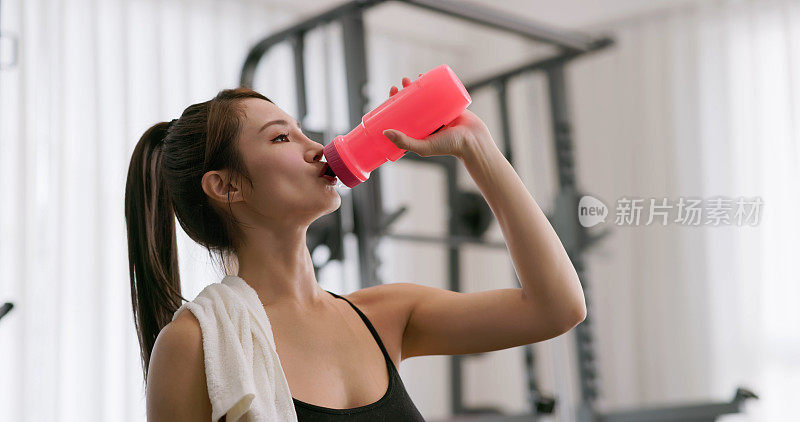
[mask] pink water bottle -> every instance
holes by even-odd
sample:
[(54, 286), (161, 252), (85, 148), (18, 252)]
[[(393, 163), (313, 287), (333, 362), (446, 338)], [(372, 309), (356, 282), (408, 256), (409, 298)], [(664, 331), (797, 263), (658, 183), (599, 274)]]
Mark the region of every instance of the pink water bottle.
[(347, 186), (351, 188), (367, 180), (371, 171), (389, 160), (396, 161), (405, 154), (406, 150), (399, 148), (381, 133), (386, 129), (397, 129), (410, 136), (419, 139), (424, 138), (452, 121), (462, 113), (471, 102), (471, 98), (464, 86), (449, 66), (442, 64), (427, 72), (389, 98), (383, 103), (362, 117), (362, 123), (345, 135), (340, 135), (324, 147), (324, 155), (332, 172)]

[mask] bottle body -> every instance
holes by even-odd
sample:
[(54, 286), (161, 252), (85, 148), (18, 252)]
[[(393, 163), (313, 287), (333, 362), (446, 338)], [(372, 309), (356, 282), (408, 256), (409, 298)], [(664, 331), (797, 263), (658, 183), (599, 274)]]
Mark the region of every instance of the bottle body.
[(396, 129), (414, 138), (424, 138), (452, 121), (462, 113), (472, 101), (464, 86), (452, 70), (445, 63), (424, 74), (389, 98), (383, 103), (362, 117), (361, 123), (347, 134), (338, 136), (325, 147), (324, 154), (332, 170), (343, 183), (351, 188), (367, 179), (371, 171), (387, 161), (396, 161), (405, 154), (406, 150), (399, 148), (381, 133), (386, 129)]

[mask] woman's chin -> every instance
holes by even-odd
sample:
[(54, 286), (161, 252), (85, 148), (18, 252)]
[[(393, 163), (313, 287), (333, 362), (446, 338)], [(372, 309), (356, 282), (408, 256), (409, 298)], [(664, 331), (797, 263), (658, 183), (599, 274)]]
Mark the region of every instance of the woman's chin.
[(341, 204), (341, 197), (337, 194), (328, 201), (327, 202), (319, 215), (319, 217), (330, 214), (334, 212), (340, 208)]

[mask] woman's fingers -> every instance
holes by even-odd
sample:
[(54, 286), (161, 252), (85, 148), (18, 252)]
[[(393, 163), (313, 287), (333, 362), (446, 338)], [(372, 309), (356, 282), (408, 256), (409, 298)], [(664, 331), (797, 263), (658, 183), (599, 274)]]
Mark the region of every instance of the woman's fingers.
[[(402, 85), (404, 88), (410, 85), (411, 84), (411, 80), (407, 77), (403, 77), (401, 81)], [(390, 89), (389, 94), (390, 97), (396, 94), (399, 90), (396, 86), (392, 86)], [(422, 73), (419, 73), (417, 77), (422, 76)]]

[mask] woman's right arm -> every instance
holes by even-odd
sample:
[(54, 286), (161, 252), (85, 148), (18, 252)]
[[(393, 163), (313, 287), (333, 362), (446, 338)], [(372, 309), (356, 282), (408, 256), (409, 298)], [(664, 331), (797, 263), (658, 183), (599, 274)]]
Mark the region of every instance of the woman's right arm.
[(201, 330), (199, 323), (193, 313), (185, 309), (176, 319), (165, 326), (160, 332), (155, 342), (149, 365), (146, 392), (147, 422), (173, 421), (177, 422), (188, 421), (211, 420), (211, 406), (208, 394), (205, 374)]

